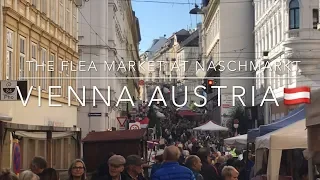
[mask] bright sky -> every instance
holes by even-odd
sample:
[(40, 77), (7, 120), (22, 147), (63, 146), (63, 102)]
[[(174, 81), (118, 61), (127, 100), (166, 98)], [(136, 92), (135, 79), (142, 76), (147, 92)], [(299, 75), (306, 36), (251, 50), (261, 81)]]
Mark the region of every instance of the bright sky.
[(141, 36), (141, 40), (139, 48), (141, 53), (147, 50), (152, 44), (152, 40), (160, 37), (166, 34), (166, 37), (170, 37), (174, 32), (178, 31), (183, 28), (187, 30), (192, 24), (192, 28), (196, 28), (196, 18), (198, 23), (201, 21), (201, 16), (197, 15), (191, 15), (191, 18), (189, 13), (190, 9), (194, 8), (195, 1), (199, 6), (200, 4), (199, 0), (189, 0), (189, 2), (193, 4), (183, 4), (161, 3), (154, 3), (157, 2), (169, 2), (184, 3), (188, 3), (188, 0), (132, 0), (133, 9), (136, 13), (136, 15), (139, 19)]

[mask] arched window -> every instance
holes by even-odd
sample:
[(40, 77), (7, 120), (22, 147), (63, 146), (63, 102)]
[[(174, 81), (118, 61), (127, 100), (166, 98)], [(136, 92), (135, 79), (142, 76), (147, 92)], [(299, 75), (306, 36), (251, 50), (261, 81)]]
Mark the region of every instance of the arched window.
[(289, 29), (299, 29), (300, 27), (300, 15), (299, 11), (301, 9), (299, 8), (299, 4), (298, 0), (291, 0), (289, 4)]

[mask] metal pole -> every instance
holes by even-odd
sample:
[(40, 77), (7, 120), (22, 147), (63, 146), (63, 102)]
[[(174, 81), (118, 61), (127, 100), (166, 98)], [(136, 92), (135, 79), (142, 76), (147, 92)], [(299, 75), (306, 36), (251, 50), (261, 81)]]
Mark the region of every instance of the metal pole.
[(311, 137), (310, 139), (311, 135), (310, 128), (307, 129), (308, 140), (307, 138), (308, 143), (309, 155), (310, 156), (308, 160), (308, 179), (310, 180), (314, 180), (314, 173), (313, 158), (313, 154), (311, 148), (312, 150), (311, 145)]

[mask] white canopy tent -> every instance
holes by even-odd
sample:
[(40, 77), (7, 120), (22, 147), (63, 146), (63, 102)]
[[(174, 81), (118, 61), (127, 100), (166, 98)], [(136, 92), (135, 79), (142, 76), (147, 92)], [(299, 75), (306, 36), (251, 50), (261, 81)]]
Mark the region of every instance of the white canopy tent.
[(269, 153), (268, 166), (267, 175), (268, 179), (279, 179), (279, 172), (282, 154), (282, 150), (291, 149), (296, 149), (300, 148), (305, 149), (307, 148), (307, 131), (305, 126), (306, 120), (304, 119), (283, 128), (265, 135), (257, 138), (255, 142), (256, 148), (257, 149), (265, 148), (269, 149)]
[(216, 124), (211, 121), (210, 121), (205, 124), (195, 128), (193, 128), (193, 130), (198, 131), (228, 131), (229, 129), (225, 127), (220, 126)]
[(224, 138), (224, 143), (225, 145), (234, 146), (246, 146), (247, 144), (247, 134), (243, 134), (245, 135), (241, 135), (225, 139)]

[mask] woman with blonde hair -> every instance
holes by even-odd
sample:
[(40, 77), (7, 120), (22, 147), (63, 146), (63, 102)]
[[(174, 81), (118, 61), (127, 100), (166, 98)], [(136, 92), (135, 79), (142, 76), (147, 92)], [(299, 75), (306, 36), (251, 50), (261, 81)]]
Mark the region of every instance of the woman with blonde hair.
[(30, 170), (27, 170), (23, 171), (23, 172), (19, 174), (19, 180), (38, 180), (40, 179), (38, 175), (37, 175), (31, 171)]
[(85, 164), (81, 159), (77, 159), (75, 160), (74, 160), (72, 164), (70, 166), (68, 170), (69, 179), (67, 180), (86, 180), (86, 169)]
[(3, 169), (0, 174), (0, 180), (19, 180), (16, 174), (15, 174), (8, 169)]

